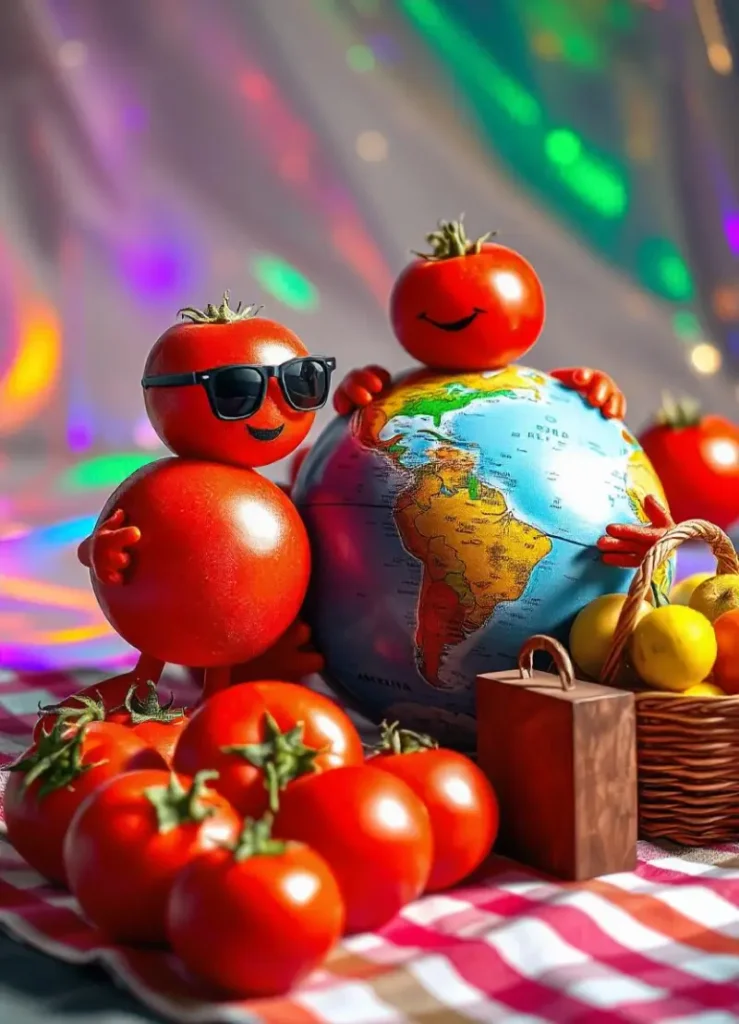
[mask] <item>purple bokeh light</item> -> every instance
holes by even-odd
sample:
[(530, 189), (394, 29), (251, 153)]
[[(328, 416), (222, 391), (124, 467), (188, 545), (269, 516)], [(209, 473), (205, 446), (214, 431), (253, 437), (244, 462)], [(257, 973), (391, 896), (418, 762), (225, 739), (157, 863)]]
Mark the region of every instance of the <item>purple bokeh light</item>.
[(196, 273), (191, 253), (179, 242), (171, 238), (147, 239), (124, 248), (120, 258), (121, 273), (128, 287), (139, 298), (145, 301), (166, 302), (177, 301), (193, 286)]
[(739, 256), (739, 210), (726, 215), (724, 219), (724, 231), (727, 242), (733, 254)]

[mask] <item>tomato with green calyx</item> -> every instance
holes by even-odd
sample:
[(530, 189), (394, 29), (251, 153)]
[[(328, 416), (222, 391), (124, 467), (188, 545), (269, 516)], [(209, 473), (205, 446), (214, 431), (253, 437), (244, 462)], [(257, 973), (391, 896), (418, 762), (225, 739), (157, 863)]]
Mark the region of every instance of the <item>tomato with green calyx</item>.
[(107, 716), (107, 720), (126, 726), (160, 752), (167, 764), (171, 765), (175, 749), (180, 736), (188, 722), (188, 709), (174, 706), (174, 698), (173, 694), (164, 704), (160, 701), (155, 683), (148, 681), (146, 696), (142, 698), (140, 694), (140, 688), (133, 687), (128, 691), (123, 706), (112, 711)]
[(171, 763), (177, 741), (187, 722), (187, 709), (173, 707), (174, 699), (173, 695), (165, 704), (160, 703), (156, 683), (148, 681), (144, 689), (140, 683), (135, 683), (129, 687), (122, 702), (116, 706), (112, 706), (108, 697), (85, 691), (75, 695), (58, 705), (41, 708), (43, 716), (37, 724), (34, 735), (54, 718), (79, 725), (94, 721), (106, 721), (129, 728), (161, 754), (167, 764)]
[[(106, 713), (123, 706), (127, 695), (133, 687), (138, 696), (145, 700), (149, 684), (134, 679), (131, 671), (118, 676), (103, 680), (87, 687), (76, 693), (70, 695), (57, 704), (38, 707), (38, 721), (34, 724), (33, 738), (35, 742), (43, 731), (49, 732), (57, 719), (61, 717), (77, 718), (88, 709), (88, 700), (103, 707)], [(89, 720), (102, 720), (106, 715), (93, 715)]]
[(241, 819), (222, 796), (208, 786), (217, 773), (204, 771), (189, 779), (163, 771), (133, 771), (106, 781), (82, 803), (69, 826), (64, 844), (64, 860), (69, 887), (88, 919), (115, 942), (161, 945), (166, 941), (165, 914), (170, 889), (177, 873), (200, 852), (234, 842), (241, 828)]
[(266, 997), (284, 994), (321, 963), (343, 933), (344, 909), (338, 884), (324, 858), (304, 844), (274, 840), (270, 834), (270, 816), (258, 822), (248, 819), (237, 842), (230, 849), (216, 848), (195, 858), (180, 872), (172, 885), (167, 912), (167, 933), (172, 948), (191, 972), (233, 997)]
[(441, 748), (431, 737), (398, 728), (398, 723), (383, 723), (381, 742), (371, 755), (368, 763), (403, 780), (423, 802), (429, 813), (433, 838), (433, 864), (425, 891), (434, 892), (444, 890), (460, 882), (479, 866), (491, 851), (497, 834), (499, 819), (498, 802), (492, 786), (482, 771), (467, 757), (455, 751)]
[(78, 726), (59, 720), (49, 733), (45, 733), (9, 768), (10, 774), (4, 796), (4, 814), (9, 841), (24, 860), (35, 870), (52, 882), (66, 884), (66, 873), (63, 860), (63, 843), (70, 822), (80, 804), (101, 784), (112, 777), (140, 768), (165, 769), (163, 758), (139, 737), (122, 726), (105, 722), (92, 722)]
[(427, 367), (442, 371), (477, 371), (501, 368), (520, 359), (536, 342), (544, 324), (545, 302), (542, 285), (532, 266), (515, 250), (488, 241), (489, 233), (474, 241), (468, 240), (461, 221), (440, 222), (438, 229), (426, 236), (433, 252), (421, 255), (403, 270), (394, 286), (390, 302), (390, 315), (396, 337), (407, 352)]
[(666, 395), (656, 421), (638, 438), (662, 485), (674, 520), (678, 523), (693, 518), (705, 519), (726, 530), (739, 520), (739, 425), (721, 416), (702, 415), (698, 404), (691, 401), (678, 402)]
[(428, 812), (420, 799), (406, 783), (389, 773), (367, 765), (338, 768), (332, 771), (299, 779), (280, 795), (280, 810), (275, 819), (274, 830), (276, 836), (306, 843), (324, 857), (334, 873), (341, 889), (346, 909), (346, 929), (350, 933), (373, 930), (383, 926), (406, 904), (421, 895), (427, 885), (432, 865), (432, 831)]
[(345, 712), (334, 701), (299, 684), (273, 681), (263, 681), (233, 686), (213, 696), (195, 711), (178, 741), (173, 762), (175, 770), (190, 775), (205, 768), (215, 769), (219, 776), (214, 785), (244, 816), (259, 817), (269, 808), (276, 812), (281, 793), (296, 778), (349, 764), (362, 764), (364, 755), (361, 738)]

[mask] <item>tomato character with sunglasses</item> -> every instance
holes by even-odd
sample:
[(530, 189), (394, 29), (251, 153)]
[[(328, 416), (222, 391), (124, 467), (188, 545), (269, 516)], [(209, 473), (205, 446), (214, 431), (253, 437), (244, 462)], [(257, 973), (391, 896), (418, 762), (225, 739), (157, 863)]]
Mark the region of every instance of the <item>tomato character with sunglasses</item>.
[(221, 305), (180, 311), (184, 322), (171, 327), (156, 341), (147, 358), (142, 383), (147, 413), (154, 430), (173, 454), (135, 471), (110, 497), (91, 536), (80, 545), (79, 558), (90, 571), (92, 585), (102, 611), (117, 633), (141, 654), (130, 682), (158, 681), (165, 663), (205, 668), (205, 695), (229, 685), (232, 666), (263, 657), (281, 637), (291, 635), (311, 574), (309, 542), (299, 514), (283, 490), (254, 470), (278, 461), (297, 449), (308, 434), (316, 412), (327, 403), (335, 359), (310, 355), (298, 337), (285, 326), (257, 315), (253, 307), (231, 309), (226, 294)]

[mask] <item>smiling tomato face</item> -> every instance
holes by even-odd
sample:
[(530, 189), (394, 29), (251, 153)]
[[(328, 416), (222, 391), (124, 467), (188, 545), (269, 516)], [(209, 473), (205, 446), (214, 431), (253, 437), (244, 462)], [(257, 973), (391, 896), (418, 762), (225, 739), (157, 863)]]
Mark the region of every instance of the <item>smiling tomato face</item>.
[(463, 235), (463, 255), (441, 249), (442, 255), (415, 260), (398, 277), (391, 297), (390, 312), (394, 332), (406, 351), (424, 365), (435, 370), (481, 371), (503, 367), (518, 360), (535, 344), (544, 323), (545, 303), (542, 285), (532, 266), (514, 250), (500, 245), (468, 243)]
[[(178, 324), (166, 331), (154, 345), (147, 359), (144, 376), (149, 383), (144, 390), (147, 413), (156, 433), (175, 455), (249, 467), (258, 467), (274, 463), (293, 452), (304, 440), (314, 420), (314, 412), (296, 410), (287, 401), (276, 376), (262, 379), (253, 373), (246, 379), (242, 366), (276, 367), (309, 354), (300, 339), (282, 324), (255, 315), (226, 321), (206, 321)], [(218, 368), (229, 371), (208, 382), (167, 384), (167, 378), (180, 378)], [(252, 388), (255, 410), (244, 418), (245, 401)], [(238, 416), (243, 418), (219, 418), (217, 411), (226, 416)]]

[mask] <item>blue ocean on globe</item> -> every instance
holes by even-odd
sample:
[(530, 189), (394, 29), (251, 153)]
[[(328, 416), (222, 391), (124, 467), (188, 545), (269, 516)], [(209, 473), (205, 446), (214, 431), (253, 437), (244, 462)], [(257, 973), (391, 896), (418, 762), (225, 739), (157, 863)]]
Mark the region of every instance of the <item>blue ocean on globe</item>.
[[(456, 739), (474, 734), (474, 682), (477, 674), (513, 668), (524, 640), (538, 632), (566, 641), (575, 614), (598, 595), (627, 591), (634, 571), (605, 566), (595, 545), (608, 524), (647, 522), (642, 503), (649, 493), (665, 498), (653, 468), (636, 440), (620, 421), (608, 420), (579, 395), (543, 373), (519, 366), (487, 373), (444, 376), (418, 372), (403, 377), (369, 407), (329, 423), (304, 462), (293, 492), (310, 535), (314, 561), (307, 615), (326, 660), (328, 679), (352, 696), (358, 707), (373, 718), (388, 717)], [(674, 566), (668, 562), (657, 581), (663, 591), (669, 590)]]

